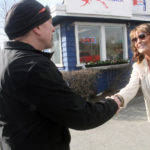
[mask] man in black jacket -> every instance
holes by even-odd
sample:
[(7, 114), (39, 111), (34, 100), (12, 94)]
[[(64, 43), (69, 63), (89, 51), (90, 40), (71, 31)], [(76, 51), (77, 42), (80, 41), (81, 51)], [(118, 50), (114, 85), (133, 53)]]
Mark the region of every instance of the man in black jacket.
[(11, 41), (5, 42), (4, 48), (0, 52), (0, 123), (2, 131), (1, 142), (1, 149), (4, 150), (69, 150), (70, 136), (68, 128), (80, 130), (85, 130), (94, 128), (108, 121), (117, 111), (121, 104), (120, 100), (105, 99), (94, 104), (87, 102), (78, 95), (72, 92), (70, 88), (66, 84), (63, 79), (61, 74), (50, 59), (50, 55), (42, 52), (43, 49), (51, 48), (53, 39), (52, 35), (56, 28), (53, 27), (49, 9), (38, 2), (34, 0), (23, 0), (13, 6), (7, 14), (5, 26), (5, 31)]

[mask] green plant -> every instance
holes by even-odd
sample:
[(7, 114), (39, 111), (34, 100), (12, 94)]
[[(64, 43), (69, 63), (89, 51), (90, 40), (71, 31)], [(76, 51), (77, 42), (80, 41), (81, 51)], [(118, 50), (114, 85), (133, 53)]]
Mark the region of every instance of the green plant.
[(111, 65), (122, 64), (130, 62), (129, 61), (125, 59), (120, 59), (116, 60), (111, 60), (101, 61), (93, 62), (89, 62), (85, 64), (85, 67), (90, 67), (103, 66)]

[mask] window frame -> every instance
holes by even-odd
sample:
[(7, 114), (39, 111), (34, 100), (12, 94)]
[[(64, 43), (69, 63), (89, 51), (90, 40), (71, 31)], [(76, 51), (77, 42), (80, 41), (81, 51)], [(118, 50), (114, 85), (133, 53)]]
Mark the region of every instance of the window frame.
[[(57, 64), (53, 61), (53, 58), (52, 60), (55, 64), (57, 67), (63, 67), (64, 66), (63, 63), (62, 53), (62, 49), (61, 36), (61, 30), (60, 25), (56, 25), (58, 26), (55, 26), (55, 30), (57, 30), (58, 28), (59, 32), (58, 30), (59, 38), (59, 42), (58, 40), (59, 44), (59, 48), (60, 58), (60, 62), (61, 63)], [(54, 50), (54, 52), (55, 52), (55, 51)]]
[(83, 66), (82, 65), (85, 63), (80, 63), (79, 45), (78, 30), (78, 26), (99, 26), (100, 32), (99, 38), (100, 48), (100, 56), (102, 61), (105, 61), (106, 59), (106, 42), (105, 31), (105, 27), (122, 27), (123, 29), (123, 42), (124, 40), (123, 45), (123, 59), (128, 59), (128, 49), (127, 34), (127, 28), (126, 24), (110, 23), (98, 23), (82, 22), (75, 22), (75, 29), (76, 45), (76, 51), (77, 67)]

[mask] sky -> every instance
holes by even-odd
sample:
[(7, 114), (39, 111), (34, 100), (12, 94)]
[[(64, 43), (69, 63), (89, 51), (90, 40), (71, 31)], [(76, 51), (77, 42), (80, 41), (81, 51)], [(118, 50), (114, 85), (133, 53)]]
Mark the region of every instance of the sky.
[(44, 5), (48, 5), (51, 6), (58, 3), (59, 4), (64, 0), (37, 0), (40, 2)]
[[(12, 6), (14, 2), (18, 2), (20, 0), (0, 0), (0, 46), (2, 42), (3, 44), (3, 41), (7, 40), (7, 37), (4, 31), (4, 18), (3, 20), (2, 15), (5, 16), (5, 14), (1, 14), (5, 12), (1, 9), (4, 7), (4, 1), (6, 1), (6, 5), (7, 3), (8, 7), (11, 7)], [(44, 5), (44, 6), (47, 5), (50, 7), (56, 4), (60, 4), (64, 1), (62, 0), (36, 0), (38, 1)]]

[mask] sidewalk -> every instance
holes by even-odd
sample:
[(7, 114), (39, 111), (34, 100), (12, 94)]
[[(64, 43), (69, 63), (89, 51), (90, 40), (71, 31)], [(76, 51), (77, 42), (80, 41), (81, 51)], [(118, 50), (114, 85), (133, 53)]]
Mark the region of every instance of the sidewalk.
[(83, 131), (70, 130), (72, 138), (71, 143), (71, 150), (150, 150), (150, 123), (147, 122), (146, 112), (144, 103), (143, 96), (138, 96), (129, 103), (126, 109), (121, 110), (119, 114), (113, 117), (113, 119), (112, 119), (101, 126), (94, 129)]

